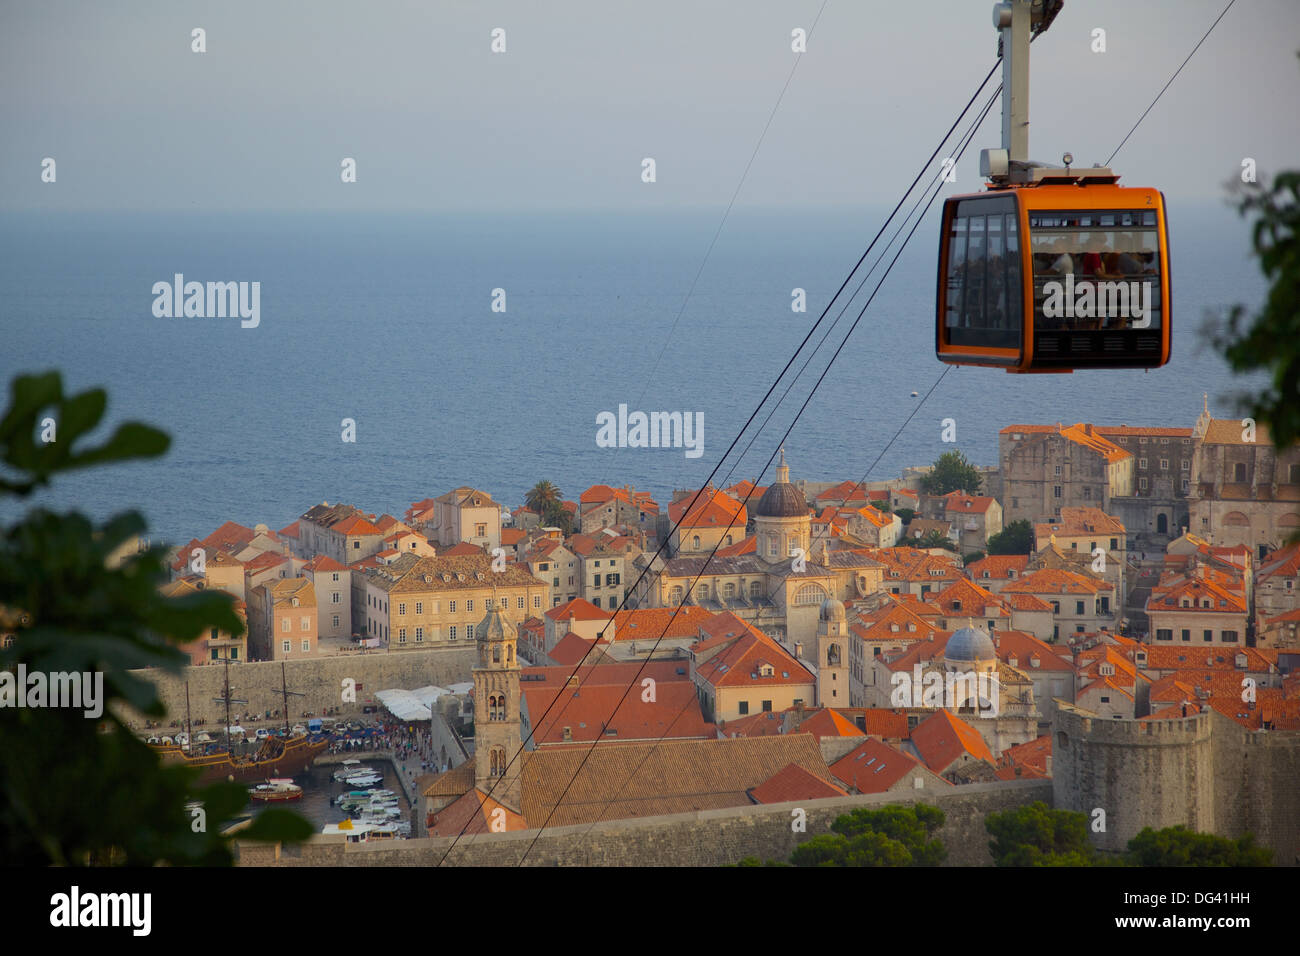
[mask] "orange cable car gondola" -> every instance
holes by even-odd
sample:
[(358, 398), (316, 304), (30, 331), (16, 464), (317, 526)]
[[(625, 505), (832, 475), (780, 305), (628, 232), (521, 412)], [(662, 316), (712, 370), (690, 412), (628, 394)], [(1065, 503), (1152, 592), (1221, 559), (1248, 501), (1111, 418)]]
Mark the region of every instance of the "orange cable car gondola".
[(981, 151), (981, 175), (990, 180), (986, 192), (946, 198), (941, 222), (936, 301), (936, 355), (947, 364), (1001, 367), (1010, 372), (1068, 372), (1078, 369), (1157, 368), (1169, 362), (1172, 318), (1168, 238), (1164, 195), (1157, 189), (1118, 186), (1119, 177), (1107, 167), (1071, 168), (1072, 158), (1067, 152), (1062, 169), (1028, 161), (1028, 54), (1031, 29), (1042, 32), (1059, 9), (1037, 0), (1011, 0), (994, 6), (994, 25), (1003, 32), (1003, 148)]

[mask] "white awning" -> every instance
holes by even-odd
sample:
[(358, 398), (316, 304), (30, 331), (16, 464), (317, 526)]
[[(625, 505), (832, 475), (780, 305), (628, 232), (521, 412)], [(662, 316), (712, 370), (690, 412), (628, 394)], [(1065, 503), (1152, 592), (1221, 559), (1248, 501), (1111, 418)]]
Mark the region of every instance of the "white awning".
[(386, 689), (375, 693), (375, 699), (399, 720), (404, 721), (426, 721), (431, 719), (431, 712), (429, 707), (420, 701), (414, 692), (402, 689)]

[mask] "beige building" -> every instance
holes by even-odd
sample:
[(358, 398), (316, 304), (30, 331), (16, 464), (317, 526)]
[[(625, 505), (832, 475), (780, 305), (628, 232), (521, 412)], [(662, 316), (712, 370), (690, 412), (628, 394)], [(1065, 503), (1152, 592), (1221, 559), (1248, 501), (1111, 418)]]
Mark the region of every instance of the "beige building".
[(1239, 419), (1220, 420), (1211, 418), (1207, 407), (1193, 429), (1194, 452), (1191, 469), (1190, 531), (1220, 546), (1246, 545), (1263, 558), (1268, 552), (1282, 547), (1288, 538), (1300, 530), (1300, 446), (1278, 453), (1263, 425), (1251, 429)]
[(318, 628), (318, 613), (316, 592), (312, 581), (304, 576), (270, 581), (252, 590), (249, 595), (248, 614), (250, 628), (249, 651), (257, 660), (292, 660), (317, 656)]
[(632, 583), (627, 578), (631, 557), (641, 553), (639, 549), (624, 550), (614, 546), (608, 536), (598, 532), (595, 536), (571, 535), (565, 545), (574, 554), (578, 567), (578, 578), (581, 583), (581, 597), (598, 608), (603, 608), (610, 612), (618, 610)]
[(1272, 553), (1262, 562), (1254, 585), (1255, 599), (1255, 612), (1260, 622), (1300, 609), (1300, 545), (1294, 545)]
[(668, 519), (671, 532), (668, 551), (672, 556), (709, 554), (715, 549), (731, 546), (745, 537), (748, 515), (746, 507), (739, 501), (724, 492), (708, 487), (699, 492), (685, 492), (668, 506)]
[(547, 594), (543, 604), (547, 608), (555, 607), (573, 600), (582, 594), (581, 568), (577, 556), (565, 546), (558, 537), (545, 536), (535, 540), (531, 549), (525, 552), (519, 562), (529, 569), (531, 575), (547, 585)]
[(510, 620), (512, 640), (516, 623), (542, 612), (547, 586), (518, 564), (507, 564), (504, 571), (492, 571), (493, 558), (486, 554), (431, 558), (406, 554), (386, 566), (365, 569), (365, 637), (382, 641), (390, 651), (414, 650), (474, 641), (474, 627), (488, 610), (498, 609)]
[(407, 512), (407, 521), (424, 533), (430, 542), (445, 548), (463, 542), (479, 546), (489, 551), (501, 545), (501, 524), (502, 508), (486, 493), (467, 486), (462, 486), (441, 496), (415, 503)]
[(1095, 508), (1062, 508), (1059, 521), (1034, 524), (1035, 552), (1041, 552), (1053, 544), (1061, 550), (1075, 553), (1083, 557), (1082, 564), (1092, 575), (1106, 579), (1115, 586), (1117, 596), (1126, 594), (1126, 573), (1128, 563), (1127, 532), (1122, 521)]
[(944, 518), (949, 522), (956, 536), (956, 541), (961, 554), (986, 550), (989, 537), (1003, 530), (1003, 509), (997, 500), (988, 496), (967, 495), (958, 491), (945, 496)]
[[(1029, 595), (1052, 606), (1054, 624), (1052, 641), (1064, 640), (1073, 634), (1117, 629), (1122, 610), (1122, 602), (1116, 600), (1115, 587), (1109, 582), (1079, 573), (1061, 569), (1043, 568), (1003, 587), (999, 596), (1008, 602), (1013, 595)], [(1017, 629), (1034, 630), (1017, 623), (1012, 623)]]
[(1198, 564), (1184, 573), (1167, 573), (1152, 591), (1146, 605), (1150, 634), (1148, 641), (1157, 645), (1226, 646), (1235, 648), (1246, 646), (1248, 611), (1245, 585), (1242, 576)]
[(365, 514), (353, 506), (325, 502), (304, 512), (298, 522), (301, 554), (306, 557), (324, 554), (343, 564), (349, 565), (373, 555), (383, 549), (384, 532)]
[[(248, 635), (246, 606), (242, 600), (234, 599), (233, 606), (237, 615), (244, 624), (244, 632), (238, 636), (217, 628), (209, 628), (200, 636), (182, 645), (180, 649), (189, 656), (191, 665), (199, 665), (223, 662), (227, 660), (234, 662), (248, 660)], [(196, 576), (191, 578), (182, 578), (172, 581), (160, 588), (160, 593), (169, 598), (177, 598), (197, 593), (205, 588), (205, 581)]]
[(303, 566), (302, 574), (312, 581), (319, 601), (318, 630), (320, 639), (350, 644), (353, 632), (352, 623), (352, 570), (326, 555), (318, 555)]
[(705, 720), (718, 723), (765, 711), (779, 713), (793, 706), (810, 704), (816, 692), (816, 679), (805, 666), (764, 633), (731, 613), (718, 615), (701, 630), (701, 640), (690, 649), (690, 675), (696, 686)]
[(1065, 507), (1099, 507), (1106, 511), (1112, 498), (1133, 495), (1135, 463), (1133, 455), (1105, 437), (1091, 424), (1060, 425), (1053, 426), (1031, 425), (1011, 425), (999, 431), (999, 457), (1003, 488), (1003, 524), (1022, 519), (1037, 523), (1058, 516)]

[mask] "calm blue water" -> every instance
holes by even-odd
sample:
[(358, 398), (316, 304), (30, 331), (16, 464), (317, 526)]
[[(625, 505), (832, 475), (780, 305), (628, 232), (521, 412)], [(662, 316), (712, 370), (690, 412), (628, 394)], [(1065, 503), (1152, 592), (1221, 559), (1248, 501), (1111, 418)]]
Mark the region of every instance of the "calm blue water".
[[(323, 499), (399, 514), (413, 501), (471, 483), (513, 507), (536, 480), (549, 478), (571, 497), (595, 482), (632, 483), (665, 501), (671, 489), (701, 483), (875, 231), (883, 213), (733, 213), (671, 339), (667, 337), (718, 223), (720, 210), (689, 213), (438, 217), (370, 214), (6, 215), (0, 221), (0, 377), (58, 367), (72, 389), (107, 386), (110, 421), (141, 419), (169, 431), (174, 443), (165, 459), (66, 476), (40, 502), (102, 516), (129, 506), (144, 510), (156, 535), (176, 542), (204, 535), (226, 519), (280, 528)], [(976, 463), (995, 464), (998, 428), (1017, 421), (1191, 426), (1207, 391), (1217, 414), (1232, 413), (1226, 396), (1242, 387), (1197, 333), (1204, 313), (1235, 301), (1258, 304), (1265, 289), (1247, 250), (1246, 230), (1229, 209), (1172, 208), (1175, 340), (1172, 364), (1161, 371), (1029, 376), (955, 368), (869, 476), (883, 479), (942, 454), (940, 419), (958, 420), (958, 446)], [(941, 371), (933, 354), (934, 214), (894, 271), (786, 444), (794, 478), (858, 479)], [(688, 460), (681, 450), (597, 448), (595, 415), (621, 403), (632, 409), (704, 412), (704, 457)], [(151, 286), (178, 273), (197, 281), (261, 281), (261, 324), (244, 330), (237, 319), (154, 318)], [(755, 477), (815, 376), (807, 377), (730, 480)], [(791, 288), (807, 289), (809, 313), (791, 313)], [(357, 444), (339, 440), (343, 418), (357, 420)], [(490, 311), (492, 289), (506, 289), (506, 313)], [(0, 515), (11, 518), (16, 505), (0, 500)]]

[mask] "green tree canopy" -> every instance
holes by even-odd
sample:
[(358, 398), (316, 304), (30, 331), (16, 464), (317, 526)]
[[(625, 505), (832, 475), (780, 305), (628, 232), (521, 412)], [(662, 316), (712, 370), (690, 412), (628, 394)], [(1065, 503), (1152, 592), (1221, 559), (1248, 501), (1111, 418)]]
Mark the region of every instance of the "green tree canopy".
[(1231, 308), (1225, 323), (1213, 331), (1213, 339), (1235, 373), (1267, 371), (1270, 385), (1240, 402), (1243, 409), (1267, 428), (1278, 450), (1300, 442), (1300, 169), (1279, 173), (1271, 183), (1237, 184), (1239, 213), (1254, 217), (1252, 244), (1262, 272), (1271, 285), (1263, 309), (1257, 315), (1249, 316), (1244, 305)]
[(993, 838), (989, 845), (996, 866), (1086, 866), (1095, 864), (1095, 852), (1088, 836), (1088, 817), (1085, 813), (1051, 809), (1042, 801), (1030, 805), (987, 815), (985, 822), (986, 829)]
[(978, 471), (959, 450), (954, 449), (939, 456), (930, 472), (920, 479), (920, 488), (922, 492), (932, 495), (943, 495), (955, 491), (977, 494), (982, 486), (982, 477)]
[(1003, 530), (989, 537), (987, 541), (987, 554), (992, 555), (1027, 555), (1032, 552), (1034, 537), (1032, 525), (1025, 519), (1018, 519), (1005, 526)]
[(1268, 848), (1256, 846), (1253, 834), (1247, 834), (1235, 840), (1210, 834), (1187, 830), (1183, 825), (1157, 830), (1147, 827), (1128, 843), (1130, 863), (1140, 866), (1168, 867), (1209, 866), (1223, 867), (1268, 866), (1272, 864), (1272, 851)]
[(549, 507), (553, 505), (559, 505), (562, 500), (562, 492), (555, 484), (547, 480), (540, 480), (525, 494), (525, 505), (539, 515), (545, 515)]
[(838, 818), (832, 825), (832, 833), (816, 835), (797, 847), (790, 860), (796, 866), (936, 866), (946, 858), (946, 848), (933, 835), (943, 824), (945, 817), (939, 808), (926, 805), (910, 806), (892, 805), (877, 809), (860, 808)]
[[(109, 556), (146, 529), (142, 517), (130, 511), (97, 525), (84, 516), (33, 509), (23, 520), (0, 529), (0, 628), (14, 639), (0, 648), (0, 669), (16, 674), (102, 674), (102, 714), (87, 716), (85, 708), (0, 706), (0, 861), (22, 865), (82, 865), (90, 863), (222, 865), (232, 863), (231, 847), (220, 831), (248, 802), (245, 788), (228, 782), (198, 789), (196, 769), (160, 765), (160, 758), (127, 727), (118, 713), (122, 703), (152, 717), (166, 716), (155, 687), (130, 671), (151, 666), (177, 672), (189, 659), (177, 646), (214, 627), (237, 635), (244, 631), (229, 594), (207, 590), (178, 599), (163, 598), (157, 587), (166, 580), (165, 549), (156, 545), (116, 563)], [(100, 423), (107, 401), (101, 389), (66, 396), (58, 372), (17, 377), (12, 384), (9, 406), (0, 422), (0, 458), (9, 469), (0, 483), (0, 495), (25, 496), (67, 470), (161, 455), (170, 444), (167, 435), (139, 422), (121, 425), (104, 444), (88, 448), (83, 439)], [(239, 838), (296, 841), (311, 835), (312, 826), (291, 812), (267, 810)], [(186, 808), (190, 800), (201, 803), (202, 819)]]
[(910, 547), (920, 549), (942, 548), (951, 551), (957, 551), (957, 545), (947, 536), (936, 530), (929, 530), (919, 537), (902, 536), (895, 543), (895, 547)]

